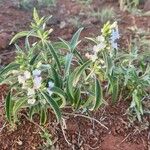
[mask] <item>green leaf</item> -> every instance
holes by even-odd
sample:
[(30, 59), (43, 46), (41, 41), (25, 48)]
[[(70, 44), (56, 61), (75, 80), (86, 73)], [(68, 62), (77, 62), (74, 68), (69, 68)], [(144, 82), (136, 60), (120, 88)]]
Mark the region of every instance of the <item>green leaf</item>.
[(43, 97), (51, 107), (53, 110), (56, 116), (58, 123), (61, 119), (61, 112), (57, 103), (58, 102), (54, 102), (56, 101), (51, 97), (50, 97), (48, 93), (44, 92), (41, 92), (41, 93)]
[(13, 106), (13, 110), (12, 112), (14, 119), (14, 123), (17, 119), (17, 114), (19, 110), (21, 110), (22, 107), (25, 106), (26, 102), (26, 99), (20, 99), (16, 101), (15, 101)]
[(30, 65), (34, 65), (34, 64), (37, 59), (39, 55), (40, 54), (37, 54), (33, 56), (29, 63)]
[(74, 105), (76, 110), (79, 109), (81, 102), (81, 90), (82, 89), (78, 88), (75, 90), (74, 99)]
[(79, 40), (78, 42), (80, 34), (83, 29), (84, 28), (80, 28), (73, 36), (70, 43), (72, 53), (76, 47), (79, 43)]
[(97, 43), (96, 39), (88, 37), (84, 37), (87, 39), (95, 43), (96, 45)]
[(36, 8), (34, 8), (33, 13), (33, 18), (36, 23), (38, 23), (40, 19), (39, 18), (38, 12), (37, 12)]
[(13, 105), (11, 99), (11, 91), (10, 91), (7, 96), (6, 99), (5, 107), (7, 120), (10, 122), (12, 121), (12, 117), (11, 119), (12, 115), (12, 107)]
[(69, 75), (71, 63), (72, 62), (73, 54), (71, 53), (69, 54), (67, 54), (65, 60), (65, 76), (67, 77)]
[(62, 48), (67, 47), (65, 48), (69, 48), (68, 49), (71, 53), (71, 50), (70, 43), (69, 43), (61, 38), (59, 38), (62, 42), (64, 45)]
[(95, 79), (95, 97), (93, 110), (95, 110), (99, 108), (102, 103), (103, 99), (103, 94), (101, 85), (99, 80), (97, 79)]
[(83, 109), (86, 108), (92, 109), (93, 101), (93, 100), (95, 97), (91, 95), (89, 97), (82, 106)]
[(31, 106), (29, 110), (29, 114), (28, 114), (31, 121), (33, 118), (33, 116), (35, 112), (35, 107)]
[(10, 64), (3, 68), (0, 72), (0, 76), (1, 76), (9, 72), (10, 71), (18, 69), (20, 65), (16, 63), (10, 63)]
[[(53, 47), (56, 49), (68, 49), (68, 45), (64, 44), (64, 42), (53, 42)], [(67, 44), (69, 44), (68, 42)], [(61, 38), (60, 37), (60, 39), (61, 39)], [(62, 38), (62, 40), (63, 40), (63, 39)]]
[(115, 79), (117, 80), (114, 80), (112, 87), (113, 85), (112, 89), (113, 87), (112, 94), (112, 100), (114, 104), (116, 101), (117, 101), (119, 93), (119, 79)]
[(112, 102), (115, 103), (117, 101), (119, 93), (119, 78), (109, 76), (111, 77), (109, 77), (110, 83), (110, 88), (112, 96)]
[(59, 70), (61, 70), (61, 66), (59, 60), (59, 59), (55, 50), (53, 46), (51, 45), (53, 44), (47, 43), (46, 44), (48, 49), (52, 55), (56, 62), (57, 66), (58, 66)]
[(42, 108), (41, 106), (40, 115), (40, 124), (43, 125), (46, 123), (47, 119), (47, 113), (46, 108)]
[(29, 34), (29, 31), (24, 31), (17, 33), (12, 39), (9, 44), (11, 45), (13, 43), (18, 39), (26, 36)]
[(58, 107), (62, 108), (65, 107), (66, 103), (66, 96), (65, 92), (61, 89), (57, 87), (53, 87), (51, 90), (51, 91), (61, 97), (61, 101), (62, 101), (60, 106)]
[(137, 90), (134, 90), (132, 94), (132, 97), (136, 105), (137, 110), (142, 114), (143, 114), (143, 112), (141, 100), (141, 96), (138, 94), (141, 93)]
[(67, 88), (66, 86), (67, 93), (71, 101), (74, 102), (72, 101), (74, 98), (74, 93), (73, 82), (75, 74), (75, 71), (69, 75), (67, 82)]
[(77, 82), (78, 82), (80, 77), (87, 67), (90, 65), (91, 61), (88, 61), (86, 62), (81, 66), (74, 71), (73, 74), (75, 74), (74, 77), (73, 81), (73, 85), (76, 86)]
[(74, 100), (73, 96), (74, 98), (73, 91), (73, 87), (72, 83), (73, 85), (72, 80), (70, 83), (71, 78), (71, 74), (68, 79), (66, 84), (66, 88), (67, 100), (69, 100), (70, 103), (73, 104), (73, 98)]
[(78, 59), (80, 64), (82, 65), (84, 62), (84, 61), (80, 53), (79, 53), (75, 48), (74, 53)]
[(62, 84), (61, 80), (55, 68), (51, 66), (52, 75), (54, 80), (55, 86), (59, 87), (60, 89), (62, 85)]

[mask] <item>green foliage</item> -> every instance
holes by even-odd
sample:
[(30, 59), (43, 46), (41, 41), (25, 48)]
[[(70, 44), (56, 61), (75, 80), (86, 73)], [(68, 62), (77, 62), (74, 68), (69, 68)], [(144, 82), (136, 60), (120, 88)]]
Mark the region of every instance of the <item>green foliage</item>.
[[(129, 94), (125, 95), (122, 95), (126, 98), (124, 99), (131, 98), (132, 100), (130, 110), (137, 115), (139, 121), (141, 121), (141, 116), (144, 113), (143, 108), (142, 101), (144, 97), (149, 95), (148, 89), (150, 86), (150, 61), (146, 61), (150, 59), (150, 54), (146, 52), (139, 52), (137, 47), (138, 43), (137, 41), (133, 42), (131, 48), (129, 49), (129, 53), (125, 53), (118, 51), (118, 48), (114, 41), (113, 41), (115, 36), (115, 40), (119, 38), (118, 31), (117, 27), (115, 23), (111, 25), (108, 21), (104, 26), (102, 30), (102, 35), (97, 37), (96, 39), (94, 38), (95, 39), (88, 38), (96, 44), (93, 48), (94, 52), (95, 53), (91, 55), (87, 55), (93, 60), (93, 71), (90, 71), (96, 73), (102, 81), (106, 81), (108, 82), (107, 87), (107, 91), (111, 94), (113, 103), (116, 102), (122, 93), (121, 91), (125, 91)], [(111, 31), (115, 29), (117, 31)]]
[[(32, 116), (36, 113), (38, 113), (40, 117), (40, 125), (46, 124), (48, 112), (47, 114), (48, 109), (52, 110), (55, 114), (58, 122), (60, 122), (62, 117), (62, 108), (65, 108), (67, 105), (72, 106), (72, 110), (86, 109), (98, 109), (103, 102), (103, 91), (101, 87), (100, 83), (97, 78), (92, 76), (87, 72), (92, 64), (91, 60), (84, 60), (78, 51), (77, 47), (80, 42), (79, 37), (81, 32), (84, 28), (80, 28), (73, 36), (70, 41), (66, 41), (60, 38), (61, 41), (55, 43), (49, 40), (49, 36), (53, 29), (46, 31), (46, 21), (52, 17), (44, 17), (40, 18), (35, 8), (33, 14), (33, 21), (31, 24), (31, 31), (23, 31), (15, 35), (9, 44), (16, 43), (17, 43), (17, 40), (23, 37), (25, 38), (25, 44), (24, 48), (21, 48), (16, 44), (16, 53), (17, 53), (15, 61), (10, 64), (4, 68), (0, 71), (1, 79), (1, 84), (5, 83), (10, 85), (11, 91), (15, 91), (9, 93), (6, 99), (6, 115), (9, 121), (13, 124), (18, 121), (18, 116), (19, 112), (23, 109), (28, 110), (29, 118), (32, 119)], [(85, 103), (87, 103), (86, 97), (93, 97), (91, 103), (85, 107)], [(38, 40), (34, 43), (30, 43), (29, 38), (33, 37)], [(62, 54), (61, 48), (66, 48), (66, 54)]]
[(35, 7), (46, 7), (55, 6), (56, 4), (56, 0), (15, 0), (15, 3), (17, 3), (18, 7), (21, 8), (28, 10)]
[[(47, 122), (48, 109), (55, 113), (58, 122), (61, 122), (62, 116), (62, 109), (69, 105), (73, 111), (80, 110), (97, 110), (105, 101), (103, 95), (108, 94), (111, 96), (113, 104), (116, 102), (122, 93), (121, 91), (125, 91), (129, 94), (124, 95), (125, 99), (129, 98), (132, 100), (130, 108), (137, 116), (139, 120), (144, 113), (142, 105), (142, 99), (149, 94), (147, 90), (150, 84), (150, 69), (149, 62), (145, 58), (145, 53), (140, 53), (136, 47), (137, 43), (135, 42), (129, 51), (129, 53), (124, 53), (120, 51), (117, 42), (120, 36), (118, 31), (118, 27), (115, 21), (112, 25), (108, 21), (101, 30), (101, 35), (95, 38), (86, 38), (94, 42), (93, 50), (89, 53), (86, 54), (86, 60), (79, 52), (77, 46), (81, 41), (79, 40), (80, 34), (83, 29), (82, 27), (76, 32), (74, 34), (70, 41), (66, 41), (60, 38), (60, 42), (53, 42), (49, 40), (49, 36), (53, 30), (46, 30), (46, 22), (52, 17), (40, 17), (34, 8), (33, 15), (33, 21), (31, 24), (31, 30), (21, 32), (15, 35), (10, 44), (14, 43), (23, 36), (25, 39), (25, 44), (24, 48), (21, 48), (16, 44), (16, 60), (4, 68), (0, 70), (0, 74), (1, 84), (5, 83), (10, 86), (10, 91), (6, 98), (6, 112), (7, 120), (13, 124), (17, 122), (19, 118), (19, 112), (23, 109), (27, 111), (30, 120), (36, 112), (40, 117), (40, 124), (43, 125)], [(30, 37), (37, 39), (35, 43), (30, 43)], [(65, 49), (65, 53), (61, 51)], [(105, 85), (101, 84), (105, 81)], [(150, 55), (146, 56), (150, 58)]]
[(126, 11), (126, 10), (130, 12), (134, 12), (134, 13), (138, 11), (137, 7), (138, 7), (143, 0), (119, 0), (120, 8), (120, 10), (125, 11)]
[(95, 17), (101, 21), (102, 23), (106, 23), (108, 21), (113, 21), (115, 19), (116, 15), (115, 11), (114, 11), (113, 7), (106, 7), (101, 10), (95, 11), (94, 11), (89, 15), (93, 15), (91, 16)]

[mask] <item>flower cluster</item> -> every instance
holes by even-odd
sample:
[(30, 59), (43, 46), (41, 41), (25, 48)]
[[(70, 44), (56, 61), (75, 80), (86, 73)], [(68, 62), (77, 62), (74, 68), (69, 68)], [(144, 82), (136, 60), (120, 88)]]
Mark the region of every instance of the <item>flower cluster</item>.
[(93, 52), (92, 54), (86, 53), (86, 57), (90, 59), (94, 62), (99, 59), (98, 56), (99, 52), (101, 52), (107, 49), (112, 49), (110, 48), (117, 49), (118, 49), (117, 39), (121, 38), (120, 37), (119, 33), (118, 28), (117, 22), (114, 22), (112, 25), (108, 22), (101, 31), (102, 34), (92, 41), (95, 41), (96, 45), (93, 46)]
[(105, 39), (103, 35), (100, 36), (99, 36), (96, 38), (96, 42), (97, 44), (93, 46), (93, 53), (91, 56), (88, 52), (86, 55), (86, 57), (87, 57), (93, 61), (94, 63), (98, 58), (98, 53), (106, 48), (106, 43)]
[(110, 41), (111, 43), (112, 48), (117, 49), (118, 49), (118, 45), (116, 40), (120, 38), (119, 31), (118, 32), (118, 27), (116, 25), (116, 28), (112, 29), (111, 36), (110, 40), (112, 41)]
[[(27, 91), (28, 100), (28, 104), (29, 104), (33, 105), (36, 101), (35, 96), (36, 90), (40, 89), (40, 88), (42, 85), (42, 83), (41, 70), (36, 69), (32, 71), (32, 76), (31, 73), (28, 71), (26, 71), (22, 74), (18, 76), (18, 81), (21, 85), (22, 83), (22, 89), (28, 90)], [(53, 92), (50, 90), (54, 87), (54, 83), (50, 81), (48, 83), (47, 93), (48, 92), (50, 96), (51, 96)]]
[(33, 76), (33, 81), (34, 85), (33, 88), (35, 89), (39, 89), (41, 86), (42, 77), (41, 76), (41, 70), (36, 69), (32, 72)]
[(42, 79), (41, 75), (41, 71), (37, 69), (36, 69), (32, 72), (32, 76), (31, 73), (28, 71), (26, 71), (22, 74), (18, 76), (18, 81), (21, 85), (22, 83), (22, 89), (26, 89), (27, 90), (28, 102), (28, 103), (33, 105), (36, 101), (35, 96), (35, 90), (39, 89), (41, 86)]

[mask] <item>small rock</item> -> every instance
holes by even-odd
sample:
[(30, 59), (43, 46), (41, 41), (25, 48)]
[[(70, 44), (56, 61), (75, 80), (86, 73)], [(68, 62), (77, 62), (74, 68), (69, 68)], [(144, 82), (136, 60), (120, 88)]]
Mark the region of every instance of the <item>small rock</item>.
[(58, 18), (52, 17), (47, 23), (48, 26), (55, 25), (61, 24), (60, 23), (60, 19)]
[(21, 146), (23, 143), (23, 142), (19, 140), (18, 142), (17, 140), (17, 144)]
[(62, 29), (66, 27), (66, 23), (67, 22), (63, 21), (61, 22), (60, 23), (60, 29)]
[(9, 34), (5, 33), (0, 33), (0, 50), (3, 49), (7, 48), (9, 44), (9, 42), (11, 38)]

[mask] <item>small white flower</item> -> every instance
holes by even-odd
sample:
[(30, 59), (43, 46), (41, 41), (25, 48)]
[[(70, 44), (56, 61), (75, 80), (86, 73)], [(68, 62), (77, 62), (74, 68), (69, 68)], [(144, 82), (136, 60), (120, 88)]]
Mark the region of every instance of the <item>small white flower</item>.
[(110, 27), (111, 29), (114, 28), (118, 28), (117, 22), (115, 21)]
[(102, 64), (106, 63), (101, 59), (99, 59), (99, 62)]
[(29, 71), (25, 71), (24, 74), (25, 79), (30, 79), (31, 77), (31, 73)]
[(50, 81), (48, 83), (48, 87), (51, 88), (55, 87), (54, 86), (54, 83)]
[(33, 74), (33, 76), (40, 76), (41, 74), (41, 70), (36, 69), (32, 72)]
[(50, 90), (54, 87), (54, 83), (50, 81), (48, 82), (48, 86), (47, 90), (50, 96), (51, 96), (53, 92)]
[(93, 49), (94, 52), (97, 53), (102, 50), (106, 47), (106, 44), (103, 42), (102, 42), (99, 44), (94, 46)]
[(28, 87), (28, 85), (25, 81), (22, 85), (22, 89), (27, 89)]
[(94, 45), (93, 47), (93, 51), (97, 53), (98, 51), (99, 53), (99, 49), (98, 45)]
[(37, 89), (38, 89), (42, 86), (41, 85), (42, 78), (37, 76), (33, 79), (34, 84), (34, 88)]
[(96, 54), (92, 55), (91, 54), (91, 58), (92, 62), (95, 62), (97, 58), (98, 58)]
[(32, 88), (33, 89), (29, 88), (28, 89), (28, 93), (27, 94), (28, 96), (32, 96), (35, 95), (35, 90)]
[(99, 36), (95, 39), (99, 42), (104, 42), (105, 40), (105, 38), (101, 35), (102, 36)]
[(24, 76), (20, 75), (18, 77), (18, 81), (20, 84), (24, 84), (26, 79), (25, 80)]
[(86, 53), (85, 55), (89, 60), (91, 57), (92, 56), (88, 53)]
[(33, 105), (36, 101), (34, 98), (29, 98), (28, 100), (28, 104), (29, 104)]

